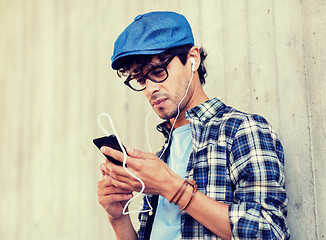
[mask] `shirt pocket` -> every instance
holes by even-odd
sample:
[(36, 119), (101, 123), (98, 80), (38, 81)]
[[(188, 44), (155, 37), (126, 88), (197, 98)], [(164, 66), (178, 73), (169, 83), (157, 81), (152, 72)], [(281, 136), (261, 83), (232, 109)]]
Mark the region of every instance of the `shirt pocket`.
[(206, 145), (205, 147), (197, 151), (193, 152), (191, 161), (192, 163), (192, 167), (190, 172), (188, 178), (193, 179), (195, 180), (199, 191), (205, 194), (207, 194), (207, 187), (209, 176), (209, 165), (207, 159), (208, 152), (208, 148)]

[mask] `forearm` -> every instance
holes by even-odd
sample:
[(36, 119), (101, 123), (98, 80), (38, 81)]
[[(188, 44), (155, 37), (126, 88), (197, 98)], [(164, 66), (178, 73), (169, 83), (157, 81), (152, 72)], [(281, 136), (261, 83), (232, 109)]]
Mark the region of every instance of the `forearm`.
[[(231, 239), (232, 234), (230, 224), (228, 212), (228, 204), (216, 201), (212, 199), (198, 191), (189, 204), (185, 211), (199, 222), (208, 229), (220, 237), (224, 239)], [(190, 196), (191, 192), (186, 197), (177, 205), (182, 208)]]
[(109, 221), (115, 232), (117, 240), (135, 240), (137, 239), (137, 235), (135, 230), (133, 226), (130, 218), (129, 215), (122, 215), (120, 218), (116, 219), (109, 217), (111, 216), (108, 217)]
[[(231, 239), (232, 234), (231, 229), (229, 218), (229, 208), (228, 204), (216, 201), (198, 191), (193, 197), (190, 202), (185, 211), (200, 223), (215, 234), (220, 237), (224, 239)], [(191, 197), (193, 189), (191, 186), (188, 186), (185, 192), (177, 203), (180, 209), (184, 207), (188, 202)], [(179, 178), (174, 181), (173, 187), (170, 188), (171, 190), (167, 192), (166, 197), (169, 201), (180, 186), (184, 180)]]

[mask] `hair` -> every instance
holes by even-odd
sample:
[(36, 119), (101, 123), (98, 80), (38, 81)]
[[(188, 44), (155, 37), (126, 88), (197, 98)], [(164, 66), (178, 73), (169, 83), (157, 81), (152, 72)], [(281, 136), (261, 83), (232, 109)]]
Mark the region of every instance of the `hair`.
[[(121, 63), (122, 67), (117, 71), (118, 77), (130, 75), (130, 69), (135, 62), (138, 66), (132, 71), (136, 74), (142, 74), (144, 66), (150, 66), (152, 59), (154, 55), (133, 55), (121, 58)], [(168, 49), (162, 53), (157, 55), (160, 61), (163, 62), (172, 56), (177, 56), (180, 60), (183, 65), (185, 65), (187, 61), (188, 54), (193, 45), (190, 44)], [(201, 61), (198, 71), (199, 76), (201, 85), (204, 85), (206, 82), (205, 77), (206, 79), (207, 73), (206, 68), (204, 62), (207, 56), (207, 54), (203, 48), (199, 48), (200, 53)]]

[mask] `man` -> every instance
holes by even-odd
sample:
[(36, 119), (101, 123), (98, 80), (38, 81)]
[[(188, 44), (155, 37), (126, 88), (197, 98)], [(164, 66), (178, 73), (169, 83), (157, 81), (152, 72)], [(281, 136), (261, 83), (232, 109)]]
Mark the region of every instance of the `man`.
[[(127, 147), (127, 165), (129, 170), (143, 181), (146, 187), (144, 193), (148, 194), (150, 203), (155, 210), (139, 214), (140, 226), (137, 233), (133, 227), (129, 215), (122, 215), (123, 207), (132, 196), (132, 191), (140, 191), (142, 185), (127, 173), (123, 168), (108, 161), (100, 166), (104, 177), (98, 184), (99, 201), (108, 214), (109, 219), (118, 239), (270, 239), (289, 239), (289, 234), (285, 221), (286, 216), (287, 196), (284, 186), (284, 163), (282, 146), (270, 125), (260, 116), (243, 113), (225, 105), (217, 98), (209, 99), (201, 87), (205, 82), (204, 52), (194, 45), (194, 41), (190, 25), (183, 16), (172, 12), (151, 12), (137, 17), (124, 31), (116, 41), (112, 61), (112, 68), (116, 70), (121, 77), (127, 76), (125, 84), (134, 90), (143, 92), (154, 110), (165, 122), (159, 125), (158, 129), (165, 135), (166, 141), (161, 151), (156, 155)], [(104, 146), (101, 151), (119, 161), (123, 161), (123, 153)], [(143, 209), (149, 209), (148, 203), (144, 200)]]

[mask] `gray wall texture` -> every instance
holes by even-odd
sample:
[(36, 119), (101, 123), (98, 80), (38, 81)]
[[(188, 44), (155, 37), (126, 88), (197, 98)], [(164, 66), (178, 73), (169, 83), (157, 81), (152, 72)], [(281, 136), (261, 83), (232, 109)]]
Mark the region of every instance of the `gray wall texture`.
[[(127, 145), (148, 151), (145, 134), (145, 120), (150, 108), (143, 96), (128, 90), (109, 67), (114, 41), (123, 28), (138, 14), (154, 10), (173, 10), (184, 14), (192, 25), (197, 45), (205, 48), (208, 53), (207, 63), (208, 75), (205, 90), (210, 97), (220, 97), (225, 103), (243, 111), (255, 113), (265, 116), (277, 131), (284, 146), (286, 158), (286, 184), (289, 195), (288, 222), (293, 239), (326, 239), (325, 167), (326, 145), (326, 83), (325, 79), (326, 49), (326, 0), (241, 0), (237, 1), (221, 0), (169, 0), (165, 1), (149, 0), (0, 0), (0, 115), (0, 240), (52, 240), (115, 239), (114, 234), (106, 219), (106, 215), (97, 202), (97, 182), (101, 177), (99, 166), (104, 159), (92, 143), (92, 139), (103, 135), (97, 124), (97, 115), (102, 112), (110, 113), (122, 140)], [(152, 148), (157, 149), (163, 141), (155, 131), (155, 126), (160, 120), (152, 113), (149, 122), (149, 134)], [(136, 201), (131, 208), (137, 209)], [(132, 221), (137, 225), (135, 214)]]

